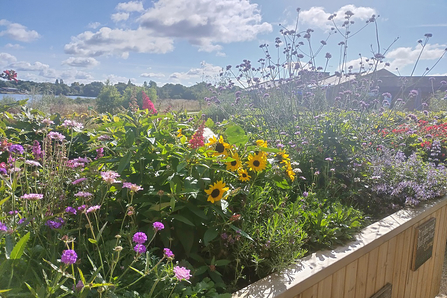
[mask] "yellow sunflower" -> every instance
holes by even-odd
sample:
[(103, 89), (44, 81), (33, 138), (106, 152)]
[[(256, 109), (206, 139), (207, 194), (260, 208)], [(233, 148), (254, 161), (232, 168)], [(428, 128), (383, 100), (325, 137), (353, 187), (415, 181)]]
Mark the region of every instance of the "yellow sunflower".
[[(216, 202), (221, 200), (224, 193), (229, 190), (229, 187), (225, 187), (225, 183), (221, 180), (219, 181), (218, 181), (209, 187), (205, 192), (209, 195), (207, 201), (209, 201), (212, 203)], [(223, 198), (226, 199), (226, 198), (227, 197)]]
[(283, 163), (287, 166), (290, 162), (290, 159), (288, 154), (287, 154), (283, 151), (279, 151), (275, 156), (275, 160), (279, 162), (279, 163)]
[(286, 172), (289, 177), (293, 183), (294, 179), (295, 181), (296, 174), (293, 170), (289, 162), (289, 166), (287, 168)]
[(229, 170), (236, 172), (242, 165), (242, 164), (238, 155), (238, 153), (235, 153), (230, 157), (234, 159), (234, 161), (228, 162), (226, 164), (226, 169)]
[(254, 171), (259, 172), (265, 169), (267, 161), (264, 155), (262, 154), (256, 154), (252, 155), (249, 155), (248, 158), (247, 165), (249, 166), (250, 170)]
[(220, 138), (218, 139), (214, 136), (213, 136), (206, 145), (209, 146), (213, 146), (213, 150), (215, 151), (213, 154), (213, 156), (217, 156), (221, 155), (228, 156), (228, 151), (226, 150), (230, 149), (231, 146), (227, 143), (225, 143), (222, 136), (218, 137)]
[(248, 171), (245, 169), (239, 169), (238, 171), (239, 179), (240, 181), (245, 182), (250, 180), (251, 176), (249, 176)]
[(176, 136), (179, 138), (183, 136), (182, 132), (182, 128), (179, 128), (177, 131), (178, 135)]
[(256, 142), (257, 146), (262, 147), (268, 148), (267, 147), (267, 141), (261, 140), (257, 140)]

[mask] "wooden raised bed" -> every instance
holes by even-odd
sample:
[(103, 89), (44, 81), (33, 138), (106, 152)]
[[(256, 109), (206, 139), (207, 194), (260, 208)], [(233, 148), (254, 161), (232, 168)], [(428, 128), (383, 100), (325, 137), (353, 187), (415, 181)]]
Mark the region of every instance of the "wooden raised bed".
[(233, 298), (240, 297), (301, 298), (402, 298), (433, 298), (438, 294), (442, 275), (442, 271), (447, 235), (447, 196), (443, 198), (426, 203), (415, 209), (409, 209), (401, 210), (363, 229), (353, 242), (333, 250), (321, 251), (312, 254), (287, 269), (269, 276), (233, 294)]

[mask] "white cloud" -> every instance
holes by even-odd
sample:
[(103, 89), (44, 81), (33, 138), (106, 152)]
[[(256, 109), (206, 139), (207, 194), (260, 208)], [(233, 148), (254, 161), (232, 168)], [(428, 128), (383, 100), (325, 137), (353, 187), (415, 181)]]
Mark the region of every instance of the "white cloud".
[(64, 64), (75, 67), (92, 67), (98, 65), (99, 63), (97, 60), (91, 57), (71, 57), (66, 60), (65, 60), (61, 63)]
[(175, 72), (170, 75), (170, 78), (176, 81), (182, 81), (195, 80), (199, 79), (202, 80), (206, 80), (215, 79), (219, 74), (222, 70), (222, 67), (209, 64), (203, 61), (201, 64), (201, 68), (191, 68), (189, 71), (185, 72)]
[(139, 19), (143, 27), (150, 29), (160, 36), (186, 39), (192, 44), (197, 46), (203, 51), (217, 51), (222, 48), (215, 43), (227, 43), (248, 41), (254, 39), (260, 34), (272, 31), (272, 25), (266, 22), (262, 22), (262, 18), (259, 10), (256, 4), (252, 4), (247, 0), (197, 0), (193, 1), (175, 0), (160, 0), (155, 3), (153, 8), (147, 10)]
[(101, 24), (98, 22), (92, 22), (88, 24), (88, 27), (94, 29), (98, 28)]
[(78, 81), (87, 81), (89, 82), (93, 80), (93, 76), (88, 73), (82, 71), (74, 70), (66, 70), (68, 71), (64, 71), (59, 74), (58, 77), (61, 77), (66, 83), (71, 82)]
[(347, 11), (353, 12), (353, 16), (349, 19), (354, 22), (358, 20), (363, 21), (369, 20), (373, 14), (377, 15), (376, 9), (369, 7), (357, 7), (351, 4), (342, 7), (336, 11), (332, 12), (327, 12), (324, 7), (312, 7), (308, 10), (301, 10), (299, 15), (300, 23), (307, 25), (312, 29), (318, 28), (324, 30), (329, 30), (333, 25), (332, 21), (327, 19), (333, 14), (337, 16), (333, 19), (337, 25), (341, 25), (345, 20), (346, 22), (345, 15)]
[(13, 44), (9, 43), (4, 46), (5, 48), (18, 49), (23, 49), (24, 47), (18, 44)]
[[(386, 54), (386, 61), (390, 62), (392, 69), (396, 68), (400, 69), (408, 65), (412, 65), (416, 62), (421, 51), (422, 46), (423, 45), (419, 44), (415, 47), (400, 47), (393, 50)], [(427, 44), (424, 49), (420, 58), (420, 60), (434, 60), (439, 59), (446, 49), (447, 45), (431, 44)]]
[(127, 13), (121, 12), (123, 13), (116, 13), (111, 15), (111, 19), (115, 22), (125, 21), (129, 18), (130, 14), (128, 13)]
[(11, 64), (12, 63), (17, 61), (16, 57), (8, 53), (2, 52), (0, 52), (0, 65), (1, 67), (5, 67)]
[(41, 62), (30, 63), (25, 61), (19, 61), (11, 64), (10, 65), (14, 70), (19, 71), (41, 71), (49, 69), (49, 65), (41, 63)]
[(128, 2), (120, 3), (116, 6), (116, 10), (120, 11), (135, 12), (133, 11), (140, 12), (144, 10), (142, 2), (136, 1), (132, 1)]
[(141, 28), (136, 30), (126, 29), (112, 29), (107, 27), (103, 27), (95, 33), (88, 31), (82, 33), (75, 37), (72, 37), (72, 41), (68, 44), (65, 45), (64, 49), (67, 54), (93, 57), (97, 56), (114, 54), (121, 56), (124, 52), (126, 58), (126, 52), (151, 53), (166, 53), (173, 50), (173, 40), (169, 38), (154, 36), (152, 32)]
[(35, 40), (39, 38), (40, 36), (37, 31), (32, 30), (28, 30), (27, 27), (17, 23), (13, 23), (5, 19), (1, 19), (0, 22), (0, 26), (6, 26), (6, 30), (2, 31), (0, 31), (0, 36), (6, 36), (10, 38), (11, 39), (23, 42), (30, 42)]
[(140, 77), (155, 78), (165, 77), (166, 76), (162, 73), (142, 73), (140, 76)]
[(118, 76), (113, 74), (109, 74), (108, 76), (107, 74), (106, 80), (109, 80), (111, 84), (114, 84), (122, 82), (123, 83), (127, 83), (129, 80), (129, 78), (131, 82), (135, 82), (136, 80), (135, 78), (131, 78), (120, 76)]

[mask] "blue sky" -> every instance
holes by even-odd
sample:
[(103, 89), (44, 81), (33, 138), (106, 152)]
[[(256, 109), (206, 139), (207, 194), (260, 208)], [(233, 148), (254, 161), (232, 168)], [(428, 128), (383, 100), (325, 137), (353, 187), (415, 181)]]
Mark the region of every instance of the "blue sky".
[[(314, 48), (318, 48), (321, 40), (326, 39), (332, 25), (327, 19), (329, 15), (337, 12), (336, 23), (341, 26), (345, 12), (349, 9), (353, 14), (352, 32), (363, 26), (372, 14), (378, 15), (379, 41), (381, 54), (398, 36), (399, 38), (385, 54), (384, 62), (389, 63), (388, 70), (409, 76), (422, 46), (417, 40), (425, 41), (424, 33), (431, 34), (414, 74), (422, 75), (427, 67), (431, 68), (447, 47), (447, 0), (421, 0), (316, 0), (310, 1), (270, 0), (148, 0), (127, 2), (110, 0), (70, 1), (28, 0), (12, 1), (0, 0), (0, 70), (13, 69), (17, 71), (19, 79), (42, 82), (63, 79), (65, 83), (98, 81), (125, 82), (129, 80), (138, 85), (154, 80), (160, 86), (166, 83), (178, 83), (190, 86), (200, 81), (215, 82), (220, 69), (228, 65), (238, 65), (246, 58), (254, 63), (264, 55), (258, 45), (268, 43), (273, 51), (275, 37), (279, 36), (280, 24), (288, 29), (295, 25), (297, 7), (301, 9), (298, 31), (313, 29), (311, 40)], [(349, 40), (347, 58), (354, 71), (359, 67), (359, 54), (366, 60), (378, 51), (374, 24), (371, 24)], [(339, 69), (339, 49), (337, 45), (342, 39), (341, 34), (332, 34), (316, 60), (320, 65), (325, 63), (324, 56), (328, 51), (332, 56), (327, 69), (332, 73)], [(430, 71), (429, 75), (447, 75), (447, 55)]]

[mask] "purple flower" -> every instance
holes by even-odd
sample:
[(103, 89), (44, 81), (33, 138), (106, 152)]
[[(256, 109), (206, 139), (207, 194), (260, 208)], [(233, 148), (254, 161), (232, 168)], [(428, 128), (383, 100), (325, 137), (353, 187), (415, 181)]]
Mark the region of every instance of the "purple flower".
[(174, 258), (175, 255), (173, 253), (169, 248), (164, 248), (164, 256), (167, 258)]
[(26, 194), (21, 196), (22, 199), (30, 200), (31, 201), (35, 201), (43, 199), (43, 194), (39, 194), (31, 193), (30, 194)]
[(84, 284), (83, 284), (82, 280), (79, 280), (75, 287), (75, 291), (78, 292), (79, 292), (84, 288)]
[(154, 222), (153, 224), (153, 228), (157, 231), (163, 230), (164, 229), (164, 225), (160, 222)]
[(5, 223), (4, 225), (1, 221), (0, 223), (0, 231), (6, 232), (7, 231), (7, 227)]
[(33, 143), (32, 152), (35, 159), (39, 159), (43, 157), (43, 152), (42, 154), (41, 147), (39, 141), (35, 140)]
[(78, 207), (77, 206), (77, 210), (81, 212), (85, 210), (87, 206), (85, 205), (86, 204), (82, 205)]
[(75, 263), (77, 260), (77, 255), (75, 251), (73, 250), (64, 250), (61, 257), (61, 262), (65, 263), (66, 265), (70, 265)]
[(324, 159), (326, 160), (324, 161), (333, 161), (333, 159), (329, 157)]
[(74, 185), (78, 184), (88, 179), (86, 178), (81, 178), (77, 179), (71, 183)]
[(57, 132), (52, 131), (47, 134), (48, 138), (57, 140), (62, 141), (65, 139), (65, 136)]
[(107, 135), (102, 135), (98, 137), (97, 140), (101, 141), (108, 140), (111, 138)]
[(84, 127), (82, 124), (73, 120), (63, 120), (65, 121), (61, 124), (66, 128), (71, 127), (81, 129), (85, 128)]
[(87, 209), (86, 213), (89, 213), (100, 209), (101, 206), (99, 205), (94, 205), (96, 206), (92, 206)]
[(5, 168), (1, 167), (0, 168), (0, 173), (6, 175), (7, 174), (7, 170)]
[(27, 160), (26, 159), (25, 164), (33, 166), (39, 167), (43, 166), (38, 162), (33, 160)]
[(191, 276), (190, 274), (190, 270), (189, 270), (184, 267), (175, 266), (173, 270), (174, 270), (175, 277), (179, 280), (189, 280)]
[(120, 177), (120, 176), (117, 172), (111, 171), (107, 171), (105, 172), (101, 172), (101, 176), (104, 181), (109, 184), (111, 184), (119, 182), (114, 178)]
[(76, 215), (77, 212), (75, 208), (70, 206), (68, 207), (66, 207), (65, 211), (66, 213), (70, 213), (74, 215)]
[(18, 210), (12, 210), (7, 213), (10, 215), (14, 215), (18, 214)]
[(140, 244), (136, 244), (134, 248), (134, 251), (139, 254), (145, 253), (146, 251), (146, 247), (144, 245)]
[(78, 197), (82, 197), (87, 198), (93, 196), (93, 194), (92, 193), (80, 191), (81, 192), (76, 193), (74, 196)]
[(54, 220), (49, 220), (44, 224), (46, 225), (52, 229), (58, 229), (62, 227), (65, 222), (62, 218), (57, 218), (57, 219), (53, 221)]
[(147, 240), (147, 235), (143, 232), (138, 232), (134, 234), (133, 238), (133, 242), (135, 242), (139, 244), (144, 244)]
[(19, 225), (26, 221), (26, 220), (25, 216), (24, 218), (21, 218), (18, 222)]
[(131, 190), (132, 192), (136, 192), (140, 190), (144, 190), (143, 189), (142, 187), (135, 184), (133, 184), (129, 182), (123, 182), (123, 186), (121, 187), (126, 188), (127, 188)]
[(9, 152), (11, 153), (18, 154), (22, 155), (24, 153), (24, 149), (23, 146), (22, 146), (18, 144), (14, 144), (9, 147)]
[(302, 196), (303, 194), (303, 197), (308, 197), (308, 192), (303, 192)]

